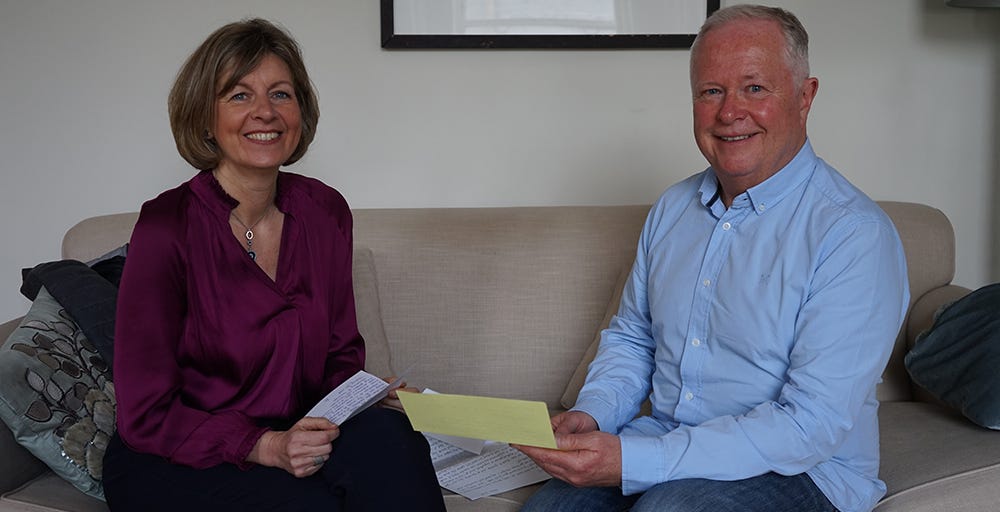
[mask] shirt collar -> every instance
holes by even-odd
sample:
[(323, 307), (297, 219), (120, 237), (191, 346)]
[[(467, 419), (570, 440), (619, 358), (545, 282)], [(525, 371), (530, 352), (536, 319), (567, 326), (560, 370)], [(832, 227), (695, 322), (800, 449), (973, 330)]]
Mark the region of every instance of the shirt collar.
[[(211, 170), (206, 170), (198, 173), (192, 180), (192, 188), (199, 197), (214, 210), (220, 214), (227, 216), (240, 202), (228, 194), (217, 180)], [(276, 207), (284, 213), (288, 213), (288, 207), (291, 203), (289, 199), (289, 188), (287, 184), (287, 177), (285, 172), (278, 172), (275, 202)]]
[[(809, 179), (814, 171), (818, 159), (813, 150), (808, 138), (794, 158), (784, 167), (765, 181), (749, 189), (735, 198), (733, 202), (733, 207), (749, 206), (759, 215), (764, 213), (767, 209), (775, 205), (804, 182)], [(721, 201), (721, 190), (714, 170), (710, 167), (704, 174), (699, 190), (702, 204), (710, 209)]]

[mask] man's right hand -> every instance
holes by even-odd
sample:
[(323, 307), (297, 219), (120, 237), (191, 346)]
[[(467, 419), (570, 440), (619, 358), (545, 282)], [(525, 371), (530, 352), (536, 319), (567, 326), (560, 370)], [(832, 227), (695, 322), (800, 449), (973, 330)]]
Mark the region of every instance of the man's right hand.
[(516, 445), (512, 445), (530, 458), (550, 475), (577, 487), (612, 486), (621, 485), (622, 478), (621, 451), (620, 439), (615, 435), (598, 431), (597, 421), (588, 414), (578, 411), (568, 411), (552, 418), (551, 423), (556, 434), (557, 449), (553, 449)]
[(591, 432), (598, 430), (598, 425), (595, 419), (588, 414), (580, 411), (567, 411), (551, 418), (551, 424), (553, 429), (556, 434), (579, 434)]

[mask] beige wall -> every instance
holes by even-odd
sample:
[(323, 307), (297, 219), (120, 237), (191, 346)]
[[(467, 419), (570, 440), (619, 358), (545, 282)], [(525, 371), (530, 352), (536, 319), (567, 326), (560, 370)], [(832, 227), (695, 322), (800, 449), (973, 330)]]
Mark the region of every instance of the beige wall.
[[(0, 265), (0, 319), (21, 315), (28, 303), (18, 295), (19, 268), (58, 258), (61, 233), (84, 216), (138, 209), (140, 203), (192, 174), (174, 151), (165, 116), (165, 95), (181, 61), (213, 28), (235, 19), (255, 14), (282, 22), (299, 39), (320, 94), (323, 114), (317, 139), (307, 157), (291, 169), (318, 177), (340, 189), (355, 207), (400, 207), (649, 203), (668, 185), (706, 166), (692, 141), (686, 50), (626, 51), (384, 51), (379, 48), (379, 4), (373, 0), (203, 1), (101, 0), (0, 0), (0, 210), (3, 241)], [(820, 78), (820, 91), (811, 116), (810, 131), (816, 151), (876, 199), (923, 201), (944, 210), (957, 226), (959, 283), (974, 287), (993, 280), (991, 249), (997, 225), (992, 207), (998, 172), (1000, 120), (1000, 12), (945, 8), (943, 0), (787, 0), (773, 3), (796, 11), (812, 34), (812, 72)]]

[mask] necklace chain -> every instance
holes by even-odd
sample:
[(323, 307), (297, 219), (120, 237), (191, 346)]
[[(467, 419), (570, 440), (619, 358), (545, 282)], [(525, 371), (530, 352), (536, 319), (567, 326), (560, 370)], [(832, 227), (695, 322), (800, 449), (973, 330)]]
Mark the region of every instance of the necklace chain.
[(263, 220), (270, 212), (273, 204), (269, 204), (263, 213), (255, 222), (248, 226), (236, 215), (234, 209), (231, 213), (231, 217), (235, 219), (246, 231), (244, 235), (246, 239), (247, 249), (248, 254), (252, 260), (256, 260), (256, 254), (252, 247), (252, 243), (254, 236), (253, 228)]

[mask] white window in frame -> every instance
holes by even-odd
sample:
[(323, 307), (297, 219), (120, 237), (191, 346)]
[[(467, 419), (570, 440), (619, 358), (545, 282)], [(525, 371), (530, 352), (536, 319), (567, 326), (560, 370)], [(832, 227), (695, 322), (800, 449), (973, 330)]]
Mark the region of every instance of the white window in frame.
[(394, 0), (393, 7), (396, 35), (571, 35), (632, 34), (695, 34), (706, 16), (704, 1), (681, 0)]

